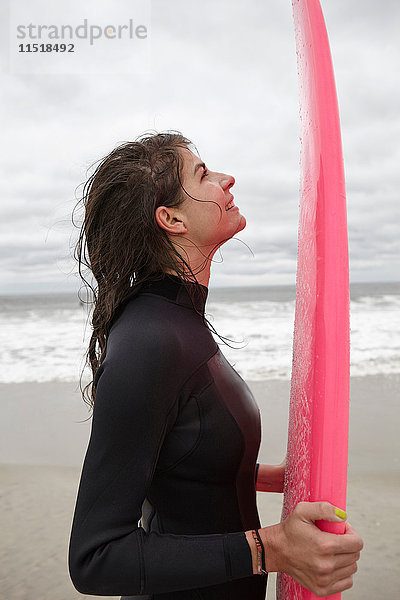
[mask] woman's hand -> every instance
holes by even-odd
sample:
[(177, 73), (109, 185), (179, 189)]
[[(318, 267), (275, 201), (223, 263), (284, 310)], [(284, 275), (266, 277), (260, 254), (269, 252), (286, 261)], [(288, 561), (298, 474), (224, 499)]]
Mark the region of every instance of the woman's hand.
[(357, 564), (364, 542), (347, 522), (345, 532), (341, 535), (321, 531), (313, 522), (320, 519), (336, 522), (343, 522), (335, 513), (333, 506), (327, 502), (300, 502), (293, 511), (282, 523), (259, 529), (260, 534), (265, 550), (266, 570), (272, 572), (286, 572), (303, 586), (318, 596), (323, 597), (339, 593), (353, 586), (353, 575), (357, 570)]
[(284, 484), (284, 479), (286, 464), (286, 456), (284, 461), (278, 465), (259, 464), (256, 485), (256, 491), (271, 492), (283, 492)]

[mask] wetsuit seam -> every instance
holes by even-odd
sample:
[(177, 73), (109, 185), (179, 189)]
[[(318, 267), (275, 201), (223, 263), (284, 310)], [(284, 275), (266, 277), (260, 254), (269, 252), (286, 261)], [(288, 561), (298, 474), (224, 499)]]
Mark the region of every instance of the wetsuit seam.
[[(159, 469), (158, 467), (158, 472), (161, 474), (168, 472), (176, 466), (179, 462), (185, 458), (197, 447), (201, 437), (202, 431), (202, 413), (200, 405), (198, 401), (197, 396), (214, 383), (214, 379), (210, 373), (211, 380), (204, 386), (192, 394), (189, 394), (189, 398), (194, 397), (198, 406), (200, 415), (200, 429), (198, 437), (194, 445), (184, 456), (179, 458), (173, 465), (170, 465), (164, 469)], [(192, 376), (218, 352), (219, 348), (217, 347), (211, 356), (209, 356), (200, 363), (190, 374), (183, 382), (180, 388), (178, 394), (178, 400), (180, 396), (183, 388), (187, 382)], [(156, 463), (152, 475), (157, 468), (157, 464)]]
[(140, 580), (140, 594), (141, 596), (144, 592), (145, 586), (145, 569), (143, 553), (143, 547), (142, 532), (140, 528), (137, 538), (139, 558)]
[(165, 301), (181, 307), (189, 310), (193, 312), (195, 313), (193, 314), (199, 314), (194, 311), (193, 306), (187, 306), (164, 296), (163, 295), (150, 292), (143, 292), (139, 295), (142, 296), (151, 296), (156, 297)]
[(157, 520), (158, 528), (159, 533), (165, 533), (164, 526), (162, 520), (162, 519), (159, 512), (157, 512), (156, 515)]
[[(239, 499), (239, 489), (238, 478), (241, 466), (244, 459), (246, 444), (244, 436), (242, 430), (241, 430), (239, 425), (237, 424), (238, 425), (241, 437), (241, 451), (242, 459), (241, 459), (239, 467), (236, 473), (235, 482), (236, 494), (236, 498)], [(243, 530), (245, 528), (244, 524), (244, 520), (243, 509), (239, 500), (238, 501), (238, 507)]]
[[(193, 370), (183, 382), (180, 389), (181, 391), (182, 389), (190, 378), (205, 364), (216, 354), (218, 353), (219, 349), (218, 345), (209, 356), (208, 354), (207, 357), (198, 365)], [(211, 374), (210, 374), (212, 381), (208, 383), (211, 384), (213, 380), (213, 378)]]
[(227, 534), (224, 534), (223, 539), (222, 537), (223, 543), (223, 547), (225, 562), (226, 572), (228, 579), (228, 580), (232, 580), (232, 570), (230, 556), (229, 552), (227, 548), (227, 542), (226, 537), (227, 539)]
[[(166, 469), (158, 471), (162, 474), (164, 474), (170, 471), (179, 465), (183, 461), (187, 459), (195, 450), (198, 446), (201, 440), (203, 433), (204, 429), (203, 424), (203, 412), (199, 400), (194, 393), (192, 396), (196, 402), (198, 408), (199, 416), (199, 432), (197, 437), (194, 443), (190, 449), (186, 453), (180, 457), (171, 465), (169, 465)], [(201, 392), (202, 392), (214, 383), (212, 381), (202, 388)]]

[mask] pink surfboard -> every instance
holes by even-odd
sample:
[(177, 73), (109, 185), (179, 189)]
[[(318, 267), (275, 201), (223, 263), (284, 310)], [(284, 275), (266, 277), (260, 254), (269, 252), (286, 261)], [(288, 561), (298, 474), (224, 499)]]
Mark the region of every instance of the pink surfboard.
[[(330, 49), (322, 11), (318, 0), (292, 0), (295, 27), (300, 96), (301, 140), (301, 192), (293, 356), (289, 417), (288, 451), (282, 519), (287, 517), (299, 501), (327, 501), (345, 510), (348, 460), (349, 387), (349, 278), (346, 203), (344, 171), (338, 105)], [(279, 574), (277, 580), (277, 600), (310, 600), (317, 597), (285, 574)], [(316, 524), (323, 530), (339, 534), (344, 532), (345, 524), (321, 521)], [(341, 595), (337, 594), (329, 598), (337, 600)]]

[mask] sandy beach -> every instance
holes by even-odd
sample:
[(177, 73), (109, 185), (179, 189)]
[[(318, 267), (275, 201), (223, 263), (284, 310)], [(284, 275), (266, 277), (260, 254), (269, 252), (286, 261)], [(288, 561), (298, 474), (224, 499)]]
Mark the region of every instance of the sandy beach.
[[(79, 594), (70, 582), (67, 566), (67, 554), (69, 535), (80, 472), (90, 430), (89, 412), (82, 401), (76, 385), (67, 383), (0, 384), (1, 409), (0, 442), (0, 472), (2, 491), (1, 597), (10, 600), (69, 600), (86, 597)], [(348, 520), (364, 539), (365, 545), (352, 589), (342, 595), (348, 600), (393, 600), (399, 597), (400, 579), (400, 529), (398, 525), (400, 498), (400, 459), (399, 446), (400, 412), (398, 404), (400, 375), (356, 377), (351, 380), (350, 437), (348, 493)], [(263, 438), (259, 456), (259, 462), (275, 463), (281, 461), (285, 453), (286, 441), (289, 381), (248, 382), (260, 407), (262, 415)], [(272, 524), (280, 520), (281, 494), (258, 493), (258, 502), (262, 525)], [(267, 599), (275, 599), (274, 576), (270, 576)]]

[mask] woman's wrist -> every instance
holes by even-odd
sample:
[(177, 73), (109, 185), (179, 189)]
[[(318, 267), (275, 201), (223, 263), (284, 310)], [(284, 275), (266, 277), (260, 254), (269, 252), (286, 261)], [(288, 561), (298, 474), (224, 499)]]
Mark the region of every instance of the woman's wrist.
[(263, 542), (258, 528), (254, 528), (256, 529), (249, 530), (245, 532), (246, 538), (251, 550), (252, 568), (252, 574), (267, 575), (265, 559), (265, 551)]
[(282, 571), (282, 543), (283, 545), (282, 536), (282, 523), (273, 525), (260, 529), (260, 534), (265, 550), (265, 558), (266, 570), (269, 572), (278, 572)]
[[(280, 571), (280, 559), (279, 561), (281, 542), (281, 524), (278, 524), (258, 529), (264, 549), (265, 557), (265, 568), (267, 572), (276, 572)], [(259, 574), (258, 557), (258, 551), (256, 542), (253, 536), (252, 530), (245, 531), (245, 534), (251, 551), (253, 574)]]
[(249, 530), (245, 532), (246, 538), (249, 545), (251, 551), (252, 563), (253, 574), (257, 574), (258, 571), (257, 548), (255, 541), (253, 537), (252, 530)]

